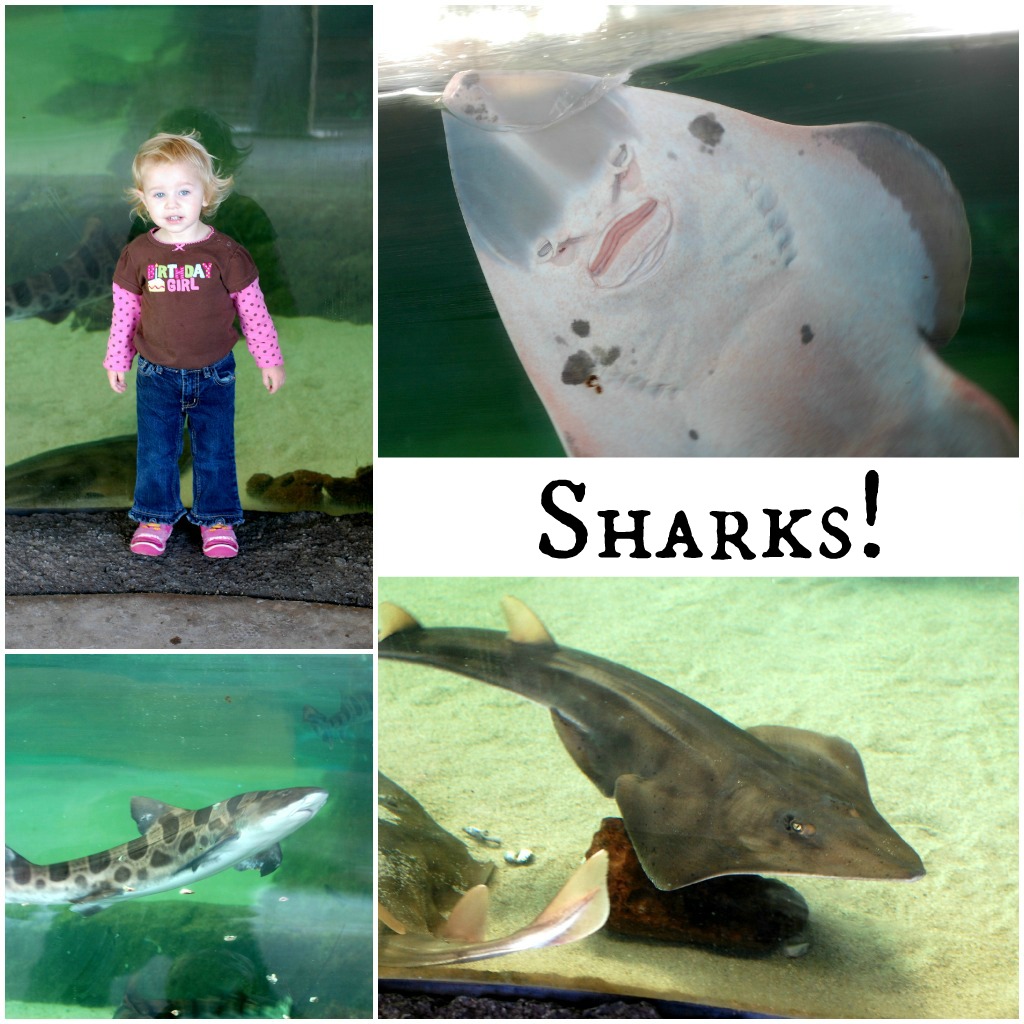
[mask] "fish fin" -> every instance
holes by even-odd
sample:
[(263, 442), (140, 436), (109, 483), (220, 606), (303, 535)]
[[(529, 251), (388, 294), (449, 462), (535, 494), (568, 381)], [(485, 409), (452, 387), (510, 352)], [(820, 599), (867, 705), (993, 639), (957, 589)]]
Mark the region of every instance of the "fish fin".
[(514, 643), (543, 647), (557, 647), (556, 643), (535, 613), (520, 600), (510, 595), (501, 599), (501, 604), (509, 629), (507, 639)]
[(108, 887), (99, 891), (95, 891), (79, 899), (70, 901), (71, 909), (82, 916), (92, 916), (110, 905), (108, 901), (115, 896), (120, 896), (124, 894), (124, 889)]
[(390, 929), (398, 934), (403, 935), (407, 933), (406, 927), (378, 901), (377, 907), (378, 915), (378, 920), (384, 924)]
[(746, 730), (753, 736), (790, 760), (817, 774), (821, 773), (823, 762), (834, 770), (860, 794), (870, 799), (866, 774), (859, 754), (852, 744), (842, 738), (825, 735), (812, 731), (782, 726), (757, 726)]
[(395, 634), (422, 628), (421, 624), (409, 613), (404, 609), (389, 602), (380, 602), (378, 614), (378, 639), (383, 640)]
[(31, 868), (36, 866), (21, 855), (8, 846), (5, 846), (5, 861), (7, 870), (10, 871), (18, 867)]
[(271, 873), (281, 864), (283, 858), (280, 844), (274, 844), (273, 846), (258, 852), (238, 862), (235, 866), (236, 870), (259, 869), (261, 877)]
[(555, 897), (534, 921), (533, 926), (550, 925), (575, 915), (574, 923), (549, 944), (560, 945), (572, 942), (591, 934), (603, 926), (609, 914), (610, 905), (607, 887), (608, 865), (608, 854), (606, 850), (599, 850), (592, 855), (575, 871)]
[(648, 779), (632, 774), (622, 775), (616, 781), (614, 795), (622, 815), (625, 828), (645, 872), (656, 887), (664, 891), (676, 889), (723, 873), (723, 866), (740, 873), (752, 870), (742, 860), (742, 852), (722, 843), (714, 829), (715, 799), (714, 785), (696, 773), (685, 773), (677, 782), (656, 777)]
[(467, 891), (456, 904), (447, 920), (438, 931), (438, 936), (450, 942), (477, 943), (484, 941), (489, 900), (489, 888), (485, 885), (477, 885)]
[(151, 798), (136, 796), (131, 799), (131, 814), (137, 825), (141, 836), (145, 834), (162, 815), (170, 813), (177, 815), (187, 815), (193, 812)]
[(591, 755), (594, 745), (592, 739), (584, 728), (564, 715), (559, 709), (552, 707), (550, 713), (556, 731), (564, 746), (580, 769), (604, 795), (609, 797), (613, 795), (613, 790), (603, 778), (604, 770), (593, 762)]

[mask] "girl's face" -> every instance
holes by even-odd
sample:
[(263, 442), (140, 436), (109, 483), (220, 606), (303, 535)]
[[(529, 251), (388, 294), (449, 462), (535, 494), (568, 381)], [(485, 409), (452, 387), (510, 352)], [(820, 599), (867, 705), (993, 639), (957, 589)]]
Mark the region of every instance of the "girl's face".
[(208, 234), (208, 227), (199, 220), (205, 204), (203, 188), (196, 172), (183, 163), (160, 162), (147, 164), (141, 172), (142, 182), (141, 197), (150, 217), (158, 229), (154, 236), (162, 242), (194, 242)]

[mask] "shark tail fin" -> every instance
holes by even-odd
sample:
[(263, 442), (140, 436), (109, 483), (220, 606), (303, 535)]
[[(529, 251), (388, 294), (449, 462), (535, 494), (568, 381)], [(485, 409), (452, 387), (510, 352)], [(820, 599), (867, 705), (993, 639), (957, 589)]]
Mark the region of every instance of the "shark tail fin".
[(404, 609), (389, 602), (380, 602), (378, 614), (378, 640), (384, 640), (395, 634), (411, 630), (422, 628), (421, 624), (409, 613)]
[(607, 889), (608, 859), (607, 851), (599, 850), (590, 857), (575, 871), (555, 897), (544, 909), (531, 926), (549, 926), (576, 918), (550, 945), (558, 945), (569, 943), (585, 937), (600, 929), (607, 920), (610, 907)]

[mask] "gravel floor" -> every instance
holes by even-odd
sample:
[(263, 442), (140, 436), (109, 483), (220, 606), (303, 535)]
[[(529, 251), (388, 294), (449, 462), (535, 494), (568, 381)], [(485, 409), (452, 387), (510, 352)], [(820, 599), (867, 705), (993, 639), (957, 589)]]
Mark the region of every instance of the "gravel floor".
[(198, 528), (182, 520), (176, 527), (163, 557), (149, 558), (133, 555), (127, 546), (135, 526), (122, 511), (75, 512), (71, 511), (6, 515), (6, 593), (9, 597), (63, 594), (124, 594), (145, 593), (219, 595), (368, 607), (372, 605), (372, 515), (364, 513), (336, 517), (317, 512), (276, 513), (250, 512), (237, 530), (241, 551), (235, 559), (214, 560), (202, 555)]

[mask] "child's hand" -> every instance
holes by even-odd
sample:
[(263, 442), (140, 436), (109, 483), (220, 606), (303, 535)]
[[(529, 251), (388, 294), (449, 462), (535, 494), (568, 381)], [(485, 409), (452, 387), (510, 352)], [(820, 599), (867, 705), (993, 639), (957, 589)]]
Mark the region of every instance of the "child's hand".
[(123, 393), (126, 389), (126, 372), (107, 369), (107, 373), (110, 386), (116, 393)]
[(269, 367), (263, 368), (262, 373), (263, 382), (268, 392), (272, 394), (278, 391), (284, 385), (286, 378), (285, 369), (283, 365)]

